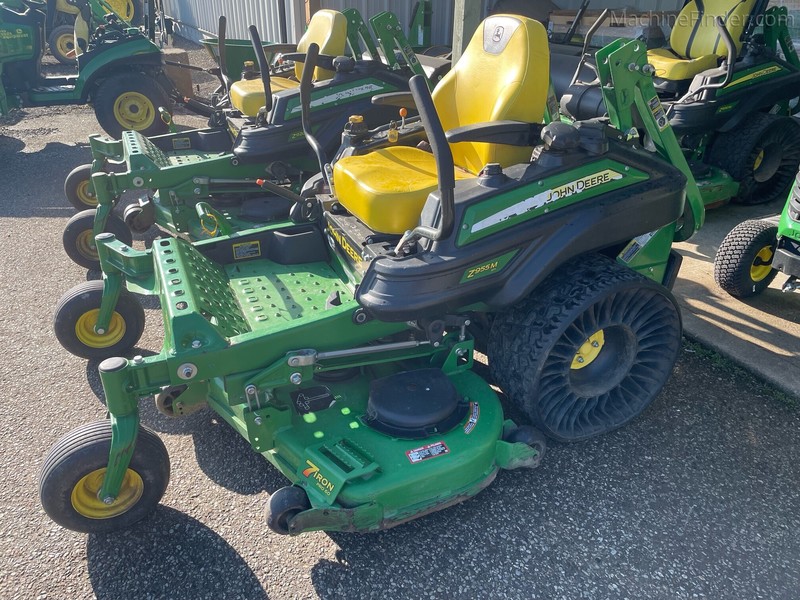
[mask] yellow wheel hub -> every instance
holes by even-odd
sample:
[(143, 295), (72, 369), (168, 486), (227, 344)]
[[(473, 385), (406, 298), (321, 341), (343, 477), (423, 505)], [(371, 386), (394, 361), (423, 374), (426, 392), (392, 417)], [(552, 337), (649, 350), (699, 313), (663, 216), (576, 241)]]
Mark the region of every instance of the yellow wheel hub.
[(591, 336), (582, 344), (573, 358), (571, 365), (571, 369), (580, 369), (586, 367), (594, 361), (600, 353), (604, 344), (604, 337), (603, 330), (599, 330)]
[(765, 156), (765, 151), (761, 148), (753, 164), (753, 171), (756, 171), (761, 165)]
[(95, 244), (94, 235), (92, 229), (88, 229), (77, 235), (75, 242), (77, 250), (84, 256), (91, 259), (97, 259), (98, 255)]
[(114, 103), (114, 116), (117, 122), (121, 125), (123, 130), (143, 130), (150, 126), (154, 121), (156, 113), (156, 109), (151, 101), (144, 95), (138, 92), (125, 92), (117, 97)]
[[(771, 264), (774, 254), (771, 245), (766, 245), (758, 253), (750, 269), (750, 276), (753, 282), (757, 282), (761, 281), (769, 275), (772, 269)], [(756, 263), (760, 258), (760, 263), (756, 265)]]
[(57, 37), (56, 44), (56, 51), (62, 56), (70, 58), (75, 58), (75, 46), (73, 34), (68, 34), (66, 33)]
[(101, 334), (95, 331), (95, 326), (100, 309), (91, 309), (80, 316), (77, 321), (75, 327), (75, 332), (76, 336), (81, 343), (88, 347), (95, 348), (107, 348), (119, 342), (124, 336), (126, 329), (125, 322), (121, 315), (115, 311), (112, 316), (108, 330)]
[(74, 487), (71, 494), (71, 502), (74, 509), (84, 517), (92, 519), (108, 519), (119, 515), (131, 509), (141, 498), (144, 488), (143, 480), (139, 474), (129, 468), (126, 472), (118, 496), (111, 504), (104, 503), (98, 496), (102, 485), (106, 468), (100, 468), (81, 478)]
[(129, 23), (134, 16), (134, 4), (129, 0), (110, 0), (108, 3), (115, 13)]
[(87, 206), (92, 207), (96, 207), (98, 203), (97, 199), (89, 180), (85, 180), (80, 182), (76, 188), (76, 194), (80, 201)]

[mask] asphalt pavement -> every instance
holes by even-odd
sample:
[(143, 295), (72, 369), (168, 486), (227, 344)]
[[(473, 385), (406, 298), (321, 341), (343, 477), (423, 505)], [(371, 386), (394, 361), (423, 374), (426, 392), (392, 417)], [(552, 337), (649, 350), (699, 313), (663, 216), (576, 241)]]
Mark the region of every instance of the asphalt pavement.
[[(29, 109), (0, 122), (0, 285), (4, 310), (0, 316), (0, 381), (5, 392), (0, 411), (0, 598), (97, 599), (302, 598), (563, 598), (568, 599), (797, 598), (800, 587), (800, 476), (800, 419), (795, 400), (699, 345), (686, 342), (674, 373), (662, 394), (638, 420), (612, 434), (580, 444), (552, 444), (539, 470), (503, 472), (491, 486), (468, 502), (382, 533), (365, 535), (315, 533), (281, 538), (266, 528), (264, 513), (269, 494), (287, 482), (210, 410), (181, 419), (168, 419), (148, 403), (141, 406), (142, 421), (162, 436), (172, 460), (172, 480), (157, 512), (134, 527), (113, 535), (82, 535), (62, 529), (47, 518), (38, 502), (37, 473), (50, 446), (68, 430), (106, 415), (94, 363), (68, 355), (56, 342), (51, 327), (53, 308), (62, 293), (88, 276), (69, 260), (61, 248), (61, 231), (73, 211), (61, 192), (66, 173), (89, 158), (86, 135), (98, 129), (90, 107)], [(146, 303), (147, 327), (138, 352), (158, 350), (163, 330), (158, 306), (150, 298)], [(199, 123), (185, 115), (177, 115), (177, 124)]]

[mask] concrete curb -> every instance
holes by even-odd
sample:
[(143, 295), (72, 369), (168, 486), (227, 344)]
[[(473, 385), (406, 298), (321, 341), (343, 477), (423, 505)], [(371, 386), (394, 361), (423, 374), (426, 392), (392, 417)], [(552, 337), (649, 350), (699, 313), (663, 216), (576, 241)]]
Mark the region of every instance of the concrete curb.
[(673, 290), (681, 306), (686, 336), (713, 349), (755, 375), (789, 395), (800, 398), (800, 298), (800, 294), (784, 293), (779, 290), (786, 277), (780, 274), (765, 292), (758, 296), (744, 301), (733, 298), (719, 288), (713, 278), (713, 260), (721, 241), (733, 227), (744, 220), (770, 217), (781, 211), (784, 202), (775, 202), (767, 205), (753, 206), (731, 205), (707, 212), (706, 225), (687, 242), (675, 245), (684, 258), (679, 277)]

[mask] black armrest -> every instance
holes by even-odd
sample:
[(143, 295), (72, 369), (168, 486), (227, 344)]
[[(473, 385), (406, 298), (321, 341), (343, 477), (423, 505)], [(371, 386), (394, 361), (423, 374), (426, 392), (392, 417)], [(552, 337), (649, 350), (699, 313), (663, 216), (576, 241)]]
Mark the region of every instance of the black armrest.
[[(329, 70), (335, 70), (334, 62), (335, 56), (319, 54), (317, 58), (317, 62), (316, 66)], [(282, 59), (298, 62), (305, 62), (306, 55), (305, 53), (293, 52), (295, 53), (283, 54)]]
[(534, 146), (538, 144), (541, 131), (543, 124), (504, 120), (500, 121), (473, 124), (460, 127), (447, 131), (445, 135), (449, 143), (468, 142), (480, 142), (502, 144), (518, 146)]
[(412, 92), (395, 92), (391, 93), (381, 94), (372, 97), (372, 104), (384, 106), (384, 105), (395, 106), (412, 110), (416, 110), (416, 104), (411, 93)]

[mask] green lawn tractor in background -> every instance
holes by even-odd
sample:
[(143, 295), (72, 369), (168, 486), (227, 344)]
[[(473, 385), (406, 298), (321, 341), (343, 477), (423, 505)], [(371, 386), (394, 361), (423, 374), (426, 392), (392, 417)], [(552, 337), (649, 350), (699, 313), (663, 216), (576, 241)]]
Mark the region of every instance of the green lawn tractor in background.
[[(80, 12), (80, 4), (64, 0), (47, 0), (45, 28), (47, 43), (52, 55), (62, 64), (74, 64), (77, 58), (74, 34), (74, 29), (76, 17)], [(134, 26), (138, 26), (143, 22), (144, 12), (142, 0), (105, 0), (111, 11), (124, 21)]]
[(86, 40), (86, 48), (77, 59), (78, 74), (65, 76), (43, 76), (41, 60), (44, 51), (44, 26), (46, 18), (46, 4), (35, 0), (1, 0), (0, 5), (0, 116), (15, 108), (92, 103), (100, 126), (112, 136), (119, 137), (123, 130), (135, 129), (145, 135), (154, 135), (168, 131), (167, 125), (159, 116), (159, 108), (170, 110), (173, 85), (164, 73), (164, 60), (161, 51), (141, 30), (132, 27), (113, 13), (105, 12), (110, 7), (102, 0), (76, 0), (81, 8), (80, 22), (85, 33), (77, 35), (76, 40)]
[[(266, 525), (282, 535), (316, 530), (367, 531), (387, 528), (466, 500), (491, 483), (500, 470), (538, 465), (545, 441), (535, 428), (505, 419), (496, 392), (473, 371), (473, 323), (491, 316), (487, 352), (494, 379), (525, 418), (554, 439), (573, 442), (611, 431), (639, 415), (659, 393), (672, 370), (682, 338), (679, 309), (669, 290), (681, 262), (671, 245), (679, 219), (688, 209), (697, 225), (703, 221), (703, 204), (685, 195), (688, 176), (659, 154), (679, 148), (668, 123), (655, 119), (657, 101), (642, 42), (618, 43), (598, 53), (611, 120), (543, 124), (549, 90), (547, 33), (538, 21), (498, 14), (482, 23), (458, 63), (431, 93), (423, 76), (411, 78), (411, 92), (376, 100), (419, 110), (431, 152), (407, 142), (419, 125), (408, 122), (347, 136), (340, 157), (305, 188), (324, 192), (306, 196), (293, 221), (191, 243), (175, 237), (156, 241), (150, 250), (136, 251), (106, 233), (96, 239), (104, 276), (102, 306), (89, 294), (74, 293), (69, 300), (72, 335), (97, 335), (97, 312), (131, 348), (141, 327), (141, 312), (129, 311), (125, 289), (159, 296), (165, 327), (164, 347), (157, 356), (109, 357), (98, 366), (111, 419), (76, 429), (57, 442), (44, 462), (39, 482), (42, 505), (54, 522), (80, 532), (112, 531), (130, 525), (155, 510), (171, 472), (167, 452), (155, 433), (140, 424), (138, 403), (155, 395), (159, 410), (178, 417), (207, 404), (292, 482), (270, 495)], [(653, 137), (658, 152), (643, 150), (613, 119), (636, 109)], [(317, 46), (310, 46), (305, 64), (312, 65)]]
[(800, 287), (800, 172), (787, 200), (780, 218), (752, 220), (745, 221), (735, 227), (722, 241), (714, 259), (714, 279), (724, 291), (737, 298), (748, 298), (762, 293), (780, 272), (788, 276), (782, 287), (783, 292), (797, 291)]
[[(381, 52), (358, 12), (351, 8), (342, 13), (330, 10), (317, 11), (298, 46), (263, 44), (256, 36), (253, 47), (264, 46), (265, 52), (295, 51), (282, 56), (293, 65), (271, 74), (263, 51), (258, 53), (261, 70), (242, 80), (231, 82), (226, 70), (225, 20), (221, 19), (219, 46), (223, 77), (233, 108), (215, 111), (212, 127), (147, 138), (138, 132), (126, 131), (118, 141), (101, 136), (90, 136), (93, 163), (75, 168), (65, 180), (65, 193), (75, 208), (85, 208), (68, 221), (63, 237), (64, 248), (74, 262), (90, 269), (100, 267), (93, 238), (106, 230), (130, 245), (133, 233), (142, 233), (157, 223), (163, 230), (195, 240), (206, 239), (288, 217), (288, 211), (305, 179), (319, 171), (319, 161), (303, 135), (299, 86), (304, 51), (311, 42), (323, 47), (323, 64), (313, 71), (316, 82), (310, 100), (315, 135), (325, 156), (332, 156), (341, 142), (341, 130), (351, 114), (361, 115), (360, 127), (374, 127), (399, 118), (397, 108), (371, 104), (371, 97), (378, 94), (408, 89), (409, 76), (424, 72), (393, 14), (384, 12), (370, 19)], [(148, 195), (127, 208), (122, 219), (112, 212), (124, 192), (132, 190)], [(362, 58), (366, 55), (373, 57), (385, 56), (384, 61)], [(441, 76), (434, 70), (431, 76), (436, 79)]]
[[(690, 0), (679, 14), (669, 39), (669, 47), (648, 50), (648, 62), (654, 71), (654, 83), (665, 112), (687, 155), (707, 208), (731, 201), (743, 204), (758, 204), (784, 198), (800, 162), (800, 123), (792, 117), (800, 108), (800, 63), (789, 34), (786, 7), (767, 7), (768, 0)], [(553, 74), (564, 112), (579, 120), (607, 113), (602, 93), (597, 84), (594, 63), (587, 51), (591, 37), (605, 18), (605, 13), (590, 30), (582, 58), (561, 54), (554, 63)]]

